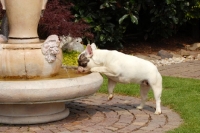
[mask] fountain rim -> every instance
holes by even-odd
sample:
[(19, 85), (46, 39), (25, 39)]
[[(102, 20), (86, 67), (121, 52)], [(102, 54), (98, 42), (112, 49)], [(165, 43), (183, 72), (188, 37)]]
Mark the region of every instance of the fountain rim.
[(103, 82), (103, 77), (98, 73), (91, 73), (80, 77), (61, 79), (47, 79), (43, 80), (39, 79), (38, 80), (18, 81), (0, 81), (0, 104), (37, 104), (48, 103), (63, 102), (81, 98), (92, 95), (93, 94), (99, 89)]

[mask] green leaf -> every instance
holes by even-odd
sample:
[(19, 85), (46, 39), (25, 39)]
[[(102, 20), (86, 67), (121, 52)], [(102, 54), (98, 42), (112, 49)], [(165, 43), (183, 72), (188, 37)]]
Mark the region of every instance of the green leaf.
[(101, 6), (100, 4), (100, 9), (104, 9), (105, 7), (103, 3)]
[(150, 14), (153, 14), (154, 13), (156, 9), (154, 8), (150, 10)]
[(178, 24), (178, 18), (174, 17), (172, 17), (174, 23), (177, 24)]
[(83, 20), (88, 23), (94, 22), (92, 21), (94, 20), (90, 17), (84, 17)]
[(100, 41), (104, 41), (105, 37), (102, 33), (100, 36)]
[(117, 1), (115, 0), (114, 1), (110, 1), (110, 3), (117, 3)]
[(119, 24), (121, 24), (124, 20), (125, 19), (130, 15), (128, 14), (126, 14), (122, 16), (119, 20)]
[(151, 22), (155, 22), (156, 21), (156, 17), (152, 17), (151, 20)]
[(93, 29), (96, 31), (101, 31), (101, 29), (100, 25), (97, 26)]
[(171, 0), (166, 0), (167, 5), (171, 4)]
[(138, 24), (138, 20), (137, 17), (132, 14), (130, 14), (131, 19), (132, 23)]

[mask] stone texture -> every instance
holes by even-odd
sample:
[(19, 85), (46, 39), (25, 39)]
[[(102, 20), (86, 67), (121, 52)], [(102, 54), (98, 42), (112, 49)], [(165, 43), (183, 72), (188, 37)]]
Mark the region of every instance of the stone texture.
[[(140, 133), (147, 132), (153, 132), (155, 133), (160, 132), (164, 132), (173, 129), (177, 127), (182, 123), (182, 119), (174, 112), (170, 109), (166, 107), (162, 107), (163, 111), (162, 115), (154, 115), (155, 107), (153, 102), (148, 101), (147, 104), (143, 110), (137, 110), (135, 107), (140, 103), (140, 99), (128, 96), (115, 95), (112, 101), (107, 102), (107, 94), (98, 94), (98, 93), (85, 99), (75, 100), (72, 102), (67, 102), (66, 106), (70, 108), (71, 112), (69, 116), (63, 120), (44, 124), (32, 125), (23, 125), (23, 129), (21, 125), (17, 126), (1, 125), (0, 130), (4, 133), (14, 132), (18, 133), (22, 132), (27, 133), (25, 132), (42, 133), (79, 133), (83, 132), (94, 133), (125, 133), (123, 132), (129, 133), (136, 132)], [(173, 122), (175, 124), (170, 124)], [(126, 101), (126, 103), (123, 102)]]
[(17, 81), (0, 81), (0, 109), (1, 107), (0, 114), (0, 123), (13, 124), (31, 124), (48, 122), (52, 121), (59, 120), (66, 117), (69, 113), (68, 109), (66, 109), (64, 105), (64, 101), (74, 100), (74, 99), (88, 96), (95, 93), (100, 87), (103, 81), (103, 79), (99, 73), (92, 73), (81, 77), (73, 78), (41, 80)]
[(192, 44), (189, 48), (189, 50), (195, 51), (194, 50), (200, 49), (200, 43), (196, 43)]
[(190, 54), (190, 52), (186, 50), (182, 49), (181, 48), (180, 55), (183, 56), (189, 56)]
[(198, 54), (196, 58), (199, 60), (200, 60), (200, 54)]
[(154, 59), (158, 60), (163, 59), (161, 58), (163, 57), (152, 54), (150, 54), (149, 57), (154, 60)]
[(139, 58), (146, 59), (144, 60), (149, 60), (151, 59), (147, 56), (140, 54), (135, 54), (137, 55), (133, 55)]
[(161, 57), (163, 59), (168, 58), (172, 58), (174, 56), (168, 52), (164, 50), (160, 50), (160, 52), (159, 50), (157, 55)]
[(67, 51), (65, 50), (70, 51), (75, 51), (80, 52), (84, 51), (84, 46), (80, 43), (82, 43), (82, 38), (79, 37), (75, 38), (71, 37), (70, 35), (66, 36), (62, 35), (64, 36), (60, 36), (61, 44), (60, 42), (61, 45), (59, 46), (61, 46), (63, 51)]
[[(1, 0), (2, 6), (3, 4), (3, 9), (5, 9), (7, 13), (9, 24), (9, 37), (25, 38), (29, 38), (27, 39), (13, 39), (9, 38), (8, 41), (10, 43), (21, 43), (34, 42), (38, 42), (39, 40), (39, 38), (29, 39), (32, 37), (38, 37), (37, 31), (39, 19), (40, 19), (41, 10), (44, 9), (46, 4), (47, 0), (35, 0), (34, 2), (31, 0), (19, 0), (21, 1), (15, 0), (9, 1), (5, 0)], [(20, 5), (21, 6), (16, 6), (16, 5)]]
[(169, 65), (171, 66), (158, 67), (159, 71), (162, 74), (160, 75), (167, 76), (180, 77), (187, 78), (191, 78), (200, 79), (200, 69), (199, 64), (200, 66), (200, 60), (193, 60), (195, 61), (190, 61), (184, 62), (177, 64)]
[(15, 45), (8, 43), (1, 43), (2, 50), (1, 48), (0, 52), (0, 56), (3, 58), (0, 61), (0, 77), (4, 77), (9, 78), (9, 77), (22, 78), (27, 78), (42, 77), (46, 77), (50, 76), (55, 75), (58, 73), (62, 63), (61, 61), (63, 57), (61, 52), (56, 55), (56, 59), (55, 61), (51, 63), (47, 62), (43, 55), (41, 51), (41, 46), (44, 42), (40, 42), (36, 43), (32, 43), (20, 44)]

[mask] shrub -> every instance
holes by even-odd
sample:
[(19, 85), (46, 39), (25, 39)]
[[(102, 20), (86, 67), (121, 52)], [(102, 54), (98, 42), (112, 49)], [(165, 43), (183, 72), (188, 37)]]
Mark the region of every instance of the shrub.
[[(69, 34), (73, 37), (80, 37), (84, 38), (85, 37), (91, 39), (93, 38), (93, 34), (89, 32), (89, 30), (90, 26), (84, 22), (82, 21), (80, 21), (74, 22), (75, 19), (73, 15), (70, 10), (71, 6), (73, 6), (70, 2), (66, 2), (58, 0), (48, 0), (46, 7), (46, 8), (41, 15), (41, 17), (38, 28), (38, 34), (42, 39), (46, 39), (47, 37), (48, 36), (52, 34), (56, 34), (60, 36), (63, 35), (69, 35)], [(8, 26), (7, 22), (3, 21), (2, 20), (3, 23), (1, 25), (2, 30), (7, 29), (8, 31)], [(5, 13), (2, 9), (1, 3), (0, 5), (0, 17), (1, 21), (2, 19), (5, 15)]]
[[(114, 0), (106, 1), (108, 0), (92, 0), (94, 1), (88, 0), (81, 0), (83, 1), (77, 0), (70, 0), (74, 5), (72, 8), (73, 13), (74, 13), (77, 20), (82, 20), (88, 23), (91, 27), (91, 31), (94, 35), (94, 42), (101, 48), (105, 48), (103, 47), (110, 48), (120, 48), (122, 47), (122, 43), (123, 35), (126, 30), (127, 25), (129, 25), (129, 23), (133, 23), (137, 24), (138, 20), (137, 19), (137, 11), (136, 6), (134, 1), (126, 1), (126, 2)], [(128, 21), (128, 19), (130, 20), (132, 21)]]
[(62, 64), (64, 65), (71, 66), (78, 66), (78, 61), (77, 60), (78, 56), (80, 53), (81, 52), (73, 51), (66, 51), (64, 52), (63, 53), (63, 60)]
[[(39, 25), (38, 33), (41, 38), (46, 38), (49, 34), (66, 35), (70, 34), (73, 37), (80, 37), (89, 42), (94, 42), (101, 48), (120, 48), (123, 46), (122, 43), (127, 35), (133, 38), (142, 38), (146, 39), (151, 38), (160, 38), (164, 37), (166, 38), (175, 34), (176, 34), (180, 27), (187, 22), (193, 22), (194, 19), (197, 20), (200, 18), (200, 4), (199, 0), (142, 0), (75, 0), (48, 0), (47, 6), (41, 19)], [(1, 11), (0, 18), (3, 16)]]
[[(153, 38), (156, 37), (163, 37), (167, 38), (167, 37), (171, 36), (176, 33), (181, 25), (182, 25), (187, 21), (185, 17), (185, 10), (187, 10), (188, 6), (187, 1), (181, 0), (176, 1), (174, 0), (159, 1), (155, 0), (151, 0), (151, 1), (147, 3), (148, 7), (148, 9), (146, 9), (146, 13), (149, 12), (150, 17), (148, 23), (149, 21), (149, 26), (145, 29), (143, 29), (147, 32), (145, 34), (147, 39), (147, 37)], [(145, 21), (146, 19), (142, 20)], [(146, 24), (147, 26), (147, 23)]]
[(175, 34), (176, 34), (180, 27), (189, 21), (188, 17), (193, 18), (199, 18), (200, 15), (199, 10), (200, 8), (198, 0), (191, 0), (193, 1), (185, 0), (150, 0), (92, 0), (81, 0), (83, 1), (75, 0), (69, 0), (76, 5), (72, 7), (74, 13), (77, 20), (83, 20), (88, 23), (91, 27), (91, 32), (95, 35), (95, 39), (94, 39), (98, 46), (103, 47), (113, 47), (117, 48), (122, 46), (123, 38), (128, 35), (132, 38), (142, 38), (146, 39), (153, 38), (166, 38)]
[(75, 22), (74, 16), (71, 14), (70, 9), (73, 5), (69, 2), (65, 2), (58, 0), (48, 0), (46, 7), (42, 16), (39, 23), (39, 34), (42, 38), (46, 38), (48, 35), (55, 34), (60, 35), (58, 36), (65, 35), (69, 35), (69, 34), (73, 37), (83, 37), (81, 38), (87, 37), (92, 39), (93, 38), (93, 34), (92, 34), (87, 30), (91, 27), (84, 22), (80, 20), (80, 21)]
[(190, 6), (189, 10), (188, 11), (187, 13), (186, 11), (186, 18), (189, 19), (199, 19), (200, 17), (200, 1), (198, 0), (191, 0), (190, 4), (189, 2), (187, 3), (191, 5)]

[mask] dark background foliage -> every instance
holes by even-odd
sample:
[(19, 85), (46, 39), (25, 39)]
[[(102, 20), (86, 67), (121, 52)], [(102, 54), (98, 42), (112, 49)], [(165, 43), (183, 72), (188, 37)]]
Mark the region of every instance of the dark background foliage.
[(191, 36), (194, 28), (196, 37), (199, 30), (198, 24), (199, 24), (200, 12), (198, 12), (200, 8), (200, 3), (196, 0), (133, 0), (81, 0), (83, 1), (75, 0), (69, 0), (75, 5), (72, 9), (73, 14), (75, 14), (77, 20), (81, 19), (91, 25), (91, 30), (95, 38), (95, 42), (101, 47), (109, 47), (120, 48), (124, 42), (131, 39), (150, 40), (154, 39), (167, 38), (181, 32), (182, 33), (190, 33)]
[[(195, 37), (199, 38), (199, 28), (200, 8), (200, 4), (199, 0), (48, 0), (46, 8), (40, 20), (39, 24), (38, 33), (41, 39), (45, 38), (51, 34), (63, 35), (67, 35), (69, 34), (74, 37), (82, 37), (86, 43), (90, 42), (90, 43), (94, 42), (101, 48), (117, 49), (122, 48), (124, 43), (125, 43), (129, 40), (137, 39), (138, 40), (149, 40), (156, 39), (167, 38), (176, 34), (183, 33), (189, 36), (192, 35)], [(5, 13), (1, 9), (0, 18), (2, 18)]]
[(75, 19), (73, 14), (71, 14), (70, 9), (73, 5), (73, 4), (68, 2), (56, 0), (48, 0), (48, 2), (45, 9), (43, 14), (40, 20), (39, 25), (38, 32), (41, 37), (44, 38), (51, 34), (56, 34), (60, 36), (63, 35), (69, 35), (69, 34), (73, 37), (86, 37), (92, 39), (93, 37), (93, 35), (87, 30), (91, 27), (83, 21), (80, 20), (76, 22), (74, 22)]

